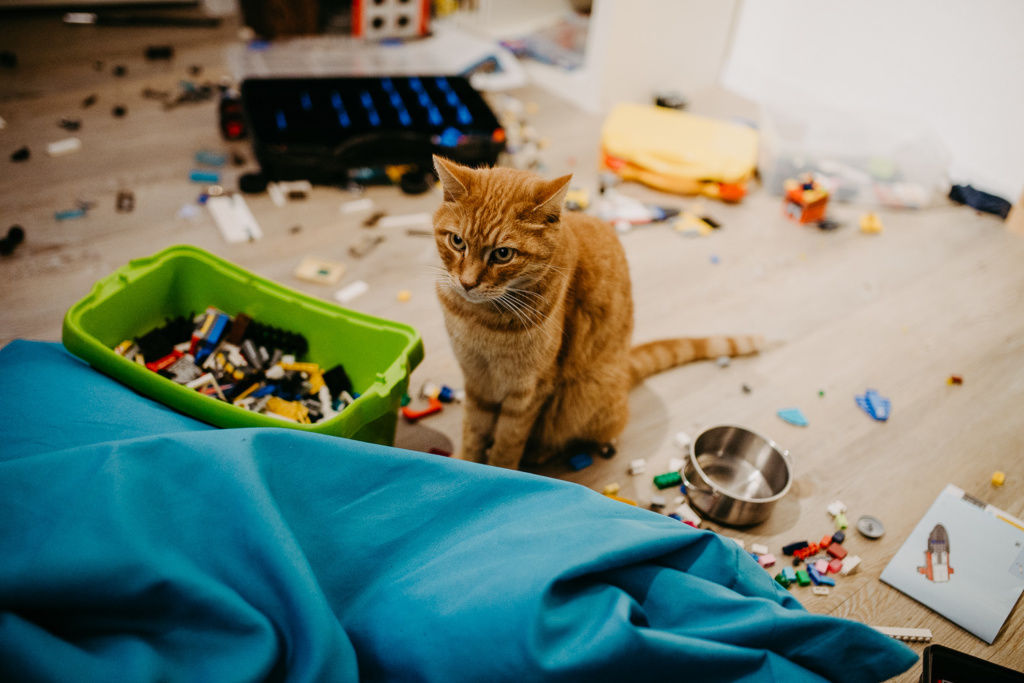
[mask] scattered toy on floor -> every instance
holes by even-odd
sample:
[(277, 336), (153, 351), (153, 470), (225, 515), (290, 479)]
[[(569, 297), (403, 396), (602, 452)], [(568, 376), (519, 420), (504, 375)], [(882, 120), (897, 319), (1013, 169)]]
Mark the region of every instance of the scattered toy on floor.
[(325, 260), (315, 257), (306, 256), (302, 260), (294, 273), (295, 278), (323, 285), (336, 285), (342, 278), (346, 270), (344, 264)]
[(0, 240), (0, 256), (8, 256), (12, 254), (16, 248), (24, 241), (25, 233), (23, 229), (20, 225), (14, 225), (9, 228), (6, 237)]
[(825, 221), (825, 215), (830, 194), (823, 184), (819, 183), (811, 175), (807, 175), (798, 180), (794, 179), (786, 180), (784, 184), (785, 194), (783, 210), (785, 215), (803, 224), (812, 223), (819, 223)]
[(882, 396), (875, 389), (868, 389), (863, 395), (859, 395), (855, 397), (858, 406), (874, 419), (882, 422), (887, 421), (891, 412), (891, 400)]
[(128, 213), (134, 211), (135, 201), (135, 197), (133, 192), (124, 190), (120, 190), (116, 195), (115, 208), (118, 213)]
[(796, 426), (805, 427), (809, 424), (807, 419), (799, 408), (794, 407), (779, 410), (777, 414), (781, 419), (788, 423)]
[(860, 217), (859, 224), (861, 232), (869, 234), (879, 234), (883, 232), (884, 226), (876, 213), (869, 212), (864, 214)]
[(949, 199), (959, 204), (965, 204), (978, 211), (995, 215), (1004, 219), (1008, 216), (1012, 206), (1010, 202), (1000, 197), (976, 189), (969, 185), (953, 185), (948, 195)]

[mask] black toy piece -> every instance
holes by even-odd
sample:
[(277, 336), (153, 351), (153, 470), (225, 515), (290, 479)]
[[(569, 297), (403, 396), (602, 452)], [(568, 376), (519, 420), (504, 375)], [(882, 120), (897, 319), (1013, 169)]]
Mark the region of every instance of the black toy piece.
[[(394, 165), (410, 165), (422, 169), (432, 169), (432, 155), (436, 154), (469, 166), (493, 165), (504, 148), (504, 130), (480, 94), (462, 76), (365, 77), (249, 79), (240, 84), (241, 100), (256, 159), (268, 180), (307, 180), (315, 184), (344, 185), (358, 177), (359, 170)], [(423, 184), (410, 182), (409, 189), (421, 190)]]
[(0, 240), (0, 256), (7, 256), (11, 255), (16, 247), (24, 241), (25, 234), (23, 228), (19, 225), (15, 225), (9, 228), (7, 236)]

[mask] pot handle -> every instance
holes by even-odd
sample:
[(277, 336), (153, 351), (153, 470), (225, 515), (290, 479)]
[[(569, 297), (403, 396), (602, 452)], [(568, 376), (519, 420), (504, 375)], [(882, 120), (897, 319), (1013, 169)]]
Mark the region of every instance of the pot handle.
[(686, 474), (687, 467), (685, 466), (679, 471), (683, 482), (688, 490), (692, 488), (702, 493), (710, 495), (717, 495), (717, 492), (711, 489), (702, 487), (692, 484)]

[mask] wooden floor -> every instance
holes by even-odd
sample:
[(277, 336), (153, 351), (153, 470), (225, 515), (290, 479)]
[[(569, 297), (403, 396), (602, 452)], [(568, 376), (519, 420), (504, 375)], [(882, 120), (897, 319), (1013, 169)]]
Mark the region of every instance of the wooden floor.
[[(868, 513), (884, 521), (886, 534), (872, 542), (851, 529), (845, 547), (863, 558), (862, 568), (822, 598), (798, 587), (792, 591), (808, 609), (878, 625), (931, 628), (938, 643), (1024, 670), (1024, 609), (1017, 607), (993, 647), (880, 582), (878, 576), (947, 482), (1021, 517), (1024, 508), (1024, 238), (1008, 234), (998, 220), (947, 204), (924, 212), (881, 211), (885, 234), (869, 237), (855, 228), (862, 207), (836, 204), (831, 211), (845, 226), (831, 234), (796, 225), (781, 217), (779, 199), (758, 190), (740, 205), (703, 204), (724, 227), (708, 238), (683, 238), (665, 226), (639, 228), (621, 238), (630, 262), (636, 301), (636, 342), (676, 335), (759, 332), (773, 342), (771, 350), (720, 369), (714, 362), (687, 366), (650, 379), (631, 396), (632, 417), (614, 458), (575, 473), (564, 463), (551, 464), (541, 472), (598, 489), (617, 481), (624, 495), (647, 505), (655, 491), (650, 479), (683, 453), (672, 444), (675, 432), (693, 435), (713, 425), (736, 424), (757, 430), (789, 450), (795, 462), (796, 483), (766, 524), (728, 535), (768, 545), (777, 555), (783, 543), (817, 539), (832, 529), (826, 506), (835, 498), (846, 502), (851, 520)], [(0, 259), (0, 346), (16, 338), (59, 340), (62, 316), (98, 279), (132, 259), (181, 242), (198, 245), (268, 278), (327, 299), (342, 285), (362, 278), (371, 288), (350, 307), (416, 326), (425, 341), (426, 359), (413, 375), (413, 388), (428, 380), (460, 387), (462, 379), (446, 338), (428, 267), (439, 263), (431, 239), (375, 228), (386, 240), (362, 260), (349, 257), (349, 246), (371, 231), (337, 208), (352, 196), (333, 188), (316, 188), (311, 199), (278, 208), (264, 195), (247, 199), (266, 236), (256, 243), (226, 244), (205, 211), (195, 221), (175, 217), (202, 189), (187, 180), (194, 152), (204, 148), (249, 154), (245, 144), (227, 146), (219, 139), (213, 102), (166, 110), (140, 95), (145, 87), (167, 89), (188, 78), (189, 65), (202, 65), (201, 81), (225, 74), (222, 48), (236, 39), (234, 26), (211, 30), (65, 27), (51, 15), (17, 14), (0, 18), (0, 47), (18, 54), (18, 69), (0, 69), (0, 152), (0, 231), (20, 223), (28, 238), (13, 256)], [(551, 143), (542, 153), (548, 176), (574, 172), (578, 185), (595, 189), (600, 120), (580, 113), (543, 91), (528, 89), (515, 94), (540, 106), (531, 120)], [(397, 445), (420, 450), (457, 447), (461, 410), (451, 405), (440, 415), (400, 429)], [(292, 273), (306, 254), (344, 262), (349, 270), (338, 288), (297, 281)], [(409, 197), (390, 187), (366, 193), (392, 215), (434, 210), (440, 196)], [(62, 116), (82, 118), (80, 153), (48, 158), (45, 143), (70, 136), (56, 125)], [(892, 400), (892, 418), (885, 424), (873, 421), (855, 405), (854, 395), (873, 387)], [(695, 108), (748, 116), (741, 104), (696, 95)], [(622, 191), (669, 206), (691, 206), (693, 201), (629, 186)], [(170, 43), (178, 51), (172, 63), (145, 62), (145, 46)], [(97, 202), (84, 219), (56, 222), (53, 212), (74, 207), (79, 199)], [(811, 423), (805, 429), (786, 424), (775, 415), (779, 408), (800, 407)], [(122, 187), (136, 194), (133, 213), (116, 213), (115, 194)], [(631, 477), (626, 469), (633, 458), (647, 458), (647, 475)], [(30, 160), (14, 164), (8, 156), (24, 144), (33, 151)], [(988, 483), (994, 470), (1006, 472), (1006, 485), (997, 489)], [(109, 113), (118, 103), (129, 108), (123, 119)], [(116, 63), (129, 67), (125, 77), (111, 75)], [(963, 386), (947, 385), (950, 374), (963, 375)], [(917, 681), (920, 666), (896, 680)], [(87, 110), (79, 103), (93, 93), (98, 102)], [(404, 288), (414, 293), (406, 304), (395, 297)], [(243, 169), (228, 168), (227, 188)]]

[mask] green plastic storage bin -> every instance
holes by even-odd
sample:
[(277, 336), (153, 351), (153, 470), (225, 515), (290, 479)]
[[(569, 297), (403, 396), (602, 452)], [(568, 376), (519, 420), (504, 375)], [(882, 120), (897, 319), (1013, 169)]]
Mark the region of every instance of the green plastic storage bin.
[[(423, 360), (423, 346), (418, 332), (412, 327), (347, 310), (260, 277), (193, 246), (174, 246), (147, 258), (136, 259), (96, 283), (90, 293), (70, 309), (64, 319), (62, 339), (67, 349), (99, 370), (143, 394), (181, 412), (218, 427), (286, 427), (387, 445), (393, 444), (401, 398), (408, 388), (409, 374)], [(305, 359), (327, 369), (342, 363), (360, 397), (337, 416), (314, 424), (289, 423), (207, 397), (161, 376), (112, 351), (122, 341), (139, 336), (164, 324), (167, 318), (202, 312), (211, 305), (233, 316), (242, 312), (259, 322), (305, 335), (310, 347)]]

